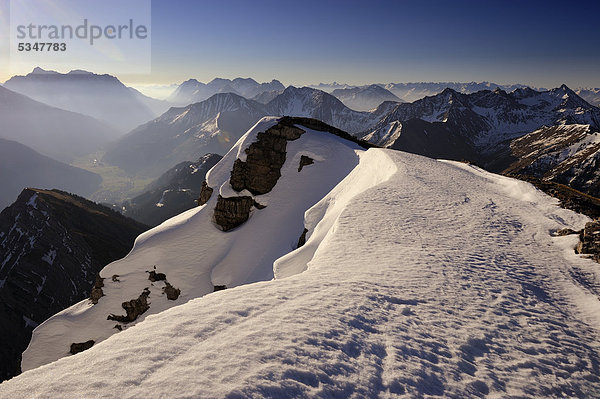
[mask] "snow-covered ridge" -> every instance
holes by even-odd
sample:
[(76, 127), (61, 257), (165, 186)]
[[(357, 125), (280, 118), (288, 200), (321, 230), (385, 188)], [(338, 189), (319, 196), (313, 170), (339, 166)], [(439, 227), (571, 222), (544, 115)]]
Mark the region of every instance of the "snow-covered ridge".
[[(245, 149), (256, 140), (258, 134), (276, 124), (279, 118), (269, 117), (262, 119), (239, 140), (221, 161), (214, 166), (207, 176), (208, 185), (216, 191), (205, 205), (183, 213), (144, 233), (138, 237), (132, 250), (126, 257), (105, 267), (99, 274), (104, 279), (103, 294), (96, 305), (84, 300), (49, 319), (35, 330), (29, 347), (23, 356), (22, 366), (25, 371), (69, 355), (70, 344), (91, 341), (98, 343), (121, 330), (126, 330), (146, 317), (212, 292), (218, 286), (232, 287), (273, 278), (273, 262), (281, 256), (295, 249), (303, 229), (303, 213), (321, 199), (359, 163), (358, 152), (365, 151), (361, 146), (331, 134), (302, 127), (305, 132), (299, 139), (288, 142), (286, 158), (276, 185), (268, 194), (255, 196), (255, 201), (267, 207), (263, 209), (253, 208), (248, 221), (232, 231), (224, 232), (215, 227), (213, 216), (219, 193), (227, 197), (238, 195), (231, 189), (229, 181), (234, 161), (243, 157)], [(122, 323), (107, 319), (108, 315), (124, 315), (122, 303), (138, 298), (148, 287), (149, 291), (147, 298), (150, 308), (131, 323)], [(149, 273), (155, 267), (157, 273), (164, 273), (169, 284), (181, 292), (177, 299), (169, 300), (165, 294), (166, 281), (149, 281)], [(297, 171), (302, 155), (313, 158), (314, 163)]]
[[(555, 237), (551, 234), (562, 227), (579, 228), (588, 218), (558, 207), (555, 201), (526, 183), (491, 174), (466, 164), (437, 161), (391, 150), (371, 149), (359, 156), (359, 165), (320, 202), (305, 213), (305, 227), (315, 228), (305, 245), (315, 242), (316, 250), (308, 258), (303, 246), (275, 263), (292, 276), (238, 287), (202, 297), (157, 314), (77, 355), (28, 372), (0, 386), (0, 395), (8, 397), (88, 396), (137, 397), (148, 395), (175, 397), (346, 397), (443, 396), (447, 397), (514, 396), (547, 397), (597, 397), (600, 389), (597, 373), (600, 351), (597, 341), (600, 311), (597, 264), (573, 254), (574, 236)], [(307, 271), (293, 275), (305, 261), (309, 261)], [(149, 249), (151, 234), (146, 236), (145, 246)]]

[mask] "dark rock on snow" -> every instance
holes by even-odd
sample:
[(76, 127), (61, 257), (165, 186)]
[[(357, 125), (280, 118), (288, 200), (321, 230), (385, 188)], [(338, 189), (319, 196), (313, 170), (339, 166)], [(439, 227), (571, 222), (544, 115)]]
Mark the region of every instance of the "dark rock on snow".
[(166, 282), (166, 286), (163, 288), (163, 292), (167, 295), (167, 299), (170, 300), (176, 300), (179, 296), (181, 291), (178, 289), (172, 286), (170, 283)]
[(214, 220), (217, 225), (220, 226), (223, 231), (228, 231), (240, 225), (248, 220), (251, 209), (254, 203), (253, 197), (247, 196), (224, 198), (219, 195), (214, 211)]
[(580, 234), (580, 241), (576, 248), (576, 252), (580, 254), (591, 254), (596, 262), (600, 262), (600, 220), (598, 220), (587, 223), (584, 228)]
[(302, 167), (310, 165), (314, 163), (314, 160), (311, 158), (307, 156), (303, 155), (301, 155), (301, 158), (299, 163), (298, 172), (299, 172), (304, 168)]
[(96, 276), (95, 282), (91, 290), (90, 296), (90, 300), (91, 300), (93, 304), (97, 304), (99, 299), (104, 295), (102, 288), (103, 286), (104, 288), (104, 278), (100, 277), (99, 273)]
[(306, 235), (308, 232), (308, 231), (305, 227), (300, 237), (299, 238), (298, 242), (297, 247), (298, 248), (302, 247), (306, 242)]
[(76, 354), (84, 351), (91, 348), (94, 345), (95, 341), (93, 340), (88, 340), (88, 341), (81, 343), (72, 343), (70, 347), (70, 353), (72, 354)]
[(149, 305), (147, 301), (150, 291), (146, 287), (138, 298), (122, 303), (122, 307), (126, 312), (126, 316), (110, 314), (107, 318), (107, 320), (112, 320), (125, 323), (131, 322), (136, 320), (138, 316), (144, 313), (149, 309)]
[(197, 202), (199, 206), (202, 205), (206, 204), (212, 195), (213, 191), (213, 188), (209, 187), (206, 181), (203, 181), (202, 184), (200, 194), (198, 198)]

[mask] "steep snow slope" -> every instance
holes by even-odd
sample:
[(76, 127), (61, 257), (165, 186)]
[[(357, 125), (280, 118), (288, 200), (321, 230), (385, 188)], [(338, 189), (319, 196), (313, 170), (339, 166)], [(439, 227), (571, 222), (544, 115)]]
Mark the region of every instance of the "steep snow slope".
[[(263, 119), (244, 135), (229, 152), (207, 175), (207, 182), (215, 191), (206, 205), (188, 211), (139, 236), (130, 254), (122, 260), (114, 262), (99, 272), (104, 279), (103, 296), (94, 306), (86, 300), (52, 317), (34, 331), (31, 343), (24, 355), (22, 364), (24, 371), (68, 355), (71, 344), (92, 340), (99, 342), (118, 332), (115, 326), (125, 329), (136, 323), (120, 323), (106, 319), (111, 314), (123, 315), (122, 303), (139, 297), (147, 286), (150, 290), (150, 308), (135, 321), (140, 321), (150, 314), (157, 313), (213, 291), (214, 286), (234, 286), (273, 278), (273, 260), (296, 248), (302, 229), (302, 219), (304, 212), (322, 198), (357, 165), (358, 157), (355, 152), (362, 149), (356, 144), (327, 133), (308, 129), (299, 139), (288, 142), (286, 159), (278, 182), (268, 194), (254, 196), (255, 201), (267, 208), (253, 210), (249, 220), (234, 230), (224, 233), (213, 224), (213, 211), (219, 194), (225, 197), (249, 195), (245, 190), (238, 194), (232, 190), (229, 180), (234, 160), (245, 157), (244, 150), (257, 139), (257, 134), (274, 125), (278, 119), (273, 117)], [(166, 280), (182, 293), (176, 300), (169, 300), (163, 293), (165, 281), (150, 282), (148, 272), (155, 266), (157, 272), (166, 274)], [(302, 155), (313, 158), (314, 163), (297, 171)]]
[[(573, 253), (574, 236), (553, 237), (551, 232), (564, 227), (578, 228), (588, 219), (558, 207), (556, 202), (525, 183), (491, 174), (464, 164), (440, 162), (390, 150), (371, 149), (361, 154), (359, 166), (306, 215), (305, 224), (309, 229), (306, 245), (276, 263), (277, 273), (291, 274), (308, 269), (293, 276), (217, 292), (153, 316), (82, 353), (29, 372), (0, 385), (1, 397), (143, 397), (392, 397), (403, 394), (409, 397), (441, 395), (448, 397), (596, 397), (600, 396), (598, 327), (600, 320), (598, 265)], [(190, 235), (189, 227), (202, 212), (193, 211), (170, 224), (179, 223), (177, 245), (198, 244), (200, 237)], [(162, 248), (167, 231), (143, 237), (137, 246)], [(187, 262), (181, 250), (170, 262)]]

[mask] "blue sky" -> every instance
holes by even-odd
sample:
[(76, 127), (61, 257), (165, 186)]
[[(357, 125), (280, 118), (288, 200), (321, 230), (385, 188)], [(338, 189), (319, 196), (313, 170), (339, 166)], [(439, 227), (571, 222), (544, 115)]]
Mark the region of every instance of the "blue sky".
[[(119, 78), (132, 83), (177, 83), (192, 77), (205, 82), (215, 77), (252, 77), (260, 81), (279, 79), (285, 84), (300, 85), (334, 80), (352, 84), (379, 82), (438, 81), (493, 81), (499, 83), (520, 83), (546, 87), (559, 85), (600, 87), (600, 26), (597, 22), (600, 14), (600, 1), (462, 1), (359, 1), (307, 0), (300, 2), (262, 0), (230, 1), (152, 0), (152, 73), (148, 75), (126, 75)], [(0, 0), (0, 24), (7, 25), (8, 0)], [(0, 67), (0, 81), (7, 78), (6, 68)]]

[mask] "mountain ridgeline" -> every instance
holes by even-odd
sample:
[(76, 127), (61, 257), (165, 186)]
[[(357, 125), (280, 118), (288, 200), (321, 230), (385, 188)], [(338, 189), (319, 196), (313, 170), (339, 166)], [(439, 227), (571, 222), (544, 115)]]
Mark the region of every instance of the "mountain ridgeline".
[[(375, 397), (379, 396), (448, 397), (522, 396), (541, 397), (594, 397), (600, 388), (597, 370), (600, 359), (594, 322), (586, 317), (600, 309), (597, 264), (565, 249), (575, 241), (555, 233), (581, 228), (588, 218), (556, 206), (555, 201), (524, 182), (490, 173), (466, 163), (439, 161), (405, 152), (377, 148), (320, 121), (303, 117), (265, 117), (255, 124), (206, 175), (199, 201), (203, 205), (179, 215), (139, 236), (131, 253), (101, 269), (91, 297), (64, 310), (37, 327), (22, 360), (23, 375), (0, 385), (0, 397), (25, 397), (127, 396), (202, 397)], [(586, 248), (593, 244), (594, 229), (585, 227)], [(23, 200), (41, 207), (37, 199), (27, 196)]]
[(250, 78), (237, 78), (232, 80), (220, 78), (216, 78), (208, 83), (204, 83), (200, 82), (195, 79), (190, 79), (182, 83), (172, 94), (168, 99), (171, 102), (178, 105), (185, 105), (206, 100), (216, 94), (221, 93), (233, 93), (244, 97), (248, 99), (255, 98), (259, 100), (264, 93), (281, 93), (285, 88), (282, 83), (277, 80), (272, 80), (271, 82), (259, 83)]

